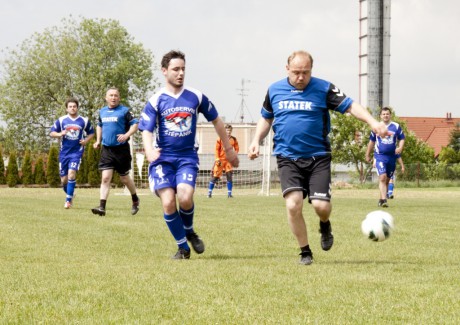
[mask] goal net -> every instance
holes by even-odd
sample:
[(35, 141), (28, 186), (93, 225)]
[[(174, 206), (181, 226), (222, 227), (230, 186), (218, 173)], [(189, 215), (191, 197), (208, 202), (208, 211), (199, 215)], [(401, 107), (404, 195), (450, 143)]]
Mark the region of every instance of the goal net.
[[(269, 195), (274, 194), (279, 194), (279, 184), (275, 158), (271, 155), (272, 149), (271, 133), (264, 140), (260, 147), (260, 155), (257, 159), (251, 160), (247, 157), (247, 151), (255, 132), (256, 124), (252, 123), (237, 124), (232, 123), (233, 128), (232, 134), (238, 141), (240, 150), (238, 155), (240, 163), (238, 168), (234, 168), (232, 177), (233, 179), (233, 192), (235, 196), (247, 194)], [(212, 170), (215, 160), (215, 147), (218, 137), (215, 131), (212, 123), (199, 123), (197, 126), (197, 140), (199, 144), (199, 148), (198, 152), (200, 161), (200, 168), (196, 185), (197, 193), (206, 193), (212, 174)], [(148, 163), (145, 157), (142, 145), (137, 145), (132, 145), (133, 155), (132, 177), (134, 177), (136, 187), (140, 189), (148, 189)], [(215, 185), (213, 195), (227, 195), (226, 181), (226, 176), (222, 175), (220, 179)]]

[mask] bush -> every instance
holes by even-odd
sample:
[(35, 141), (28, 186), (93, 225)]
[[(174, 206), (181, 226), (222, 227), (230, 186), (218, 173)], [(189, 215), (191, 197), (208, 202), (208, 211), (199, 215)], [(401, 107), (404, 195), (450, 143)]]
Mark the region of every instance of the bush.
[(9, 158), (8, 166), (7, 171), (7, 183), (9, 187), (14, 187), (18, 184), (20, 183), (19, 174), (18, 170), (17, 157), (15, 152), (11, 152)]
[(22, 183), (25, 185), (33, 184), (34, 183), (34, 179), (32, 170), (32, 166), (31, 155), (30, 150), (26, 150), (22, 167)]
[(0, 145), (0, 184), (6, 184), (5, 169), (5, 167), (3, 157), (2, 148)]
[(59, 172), (58, 157), (58, 150), (57, 146), (53, 145), (52, 145), (49, 152), (47, 166), (46, 180), (50, 187), (59, 187), (61, 183)]
[(39, 185), (43, 185), (46, 184), (46, 180), (44, 168), (44, 163), (42, 155), (41, 157), (40, 155), (36, 163), (34, 171), (34, 183)]

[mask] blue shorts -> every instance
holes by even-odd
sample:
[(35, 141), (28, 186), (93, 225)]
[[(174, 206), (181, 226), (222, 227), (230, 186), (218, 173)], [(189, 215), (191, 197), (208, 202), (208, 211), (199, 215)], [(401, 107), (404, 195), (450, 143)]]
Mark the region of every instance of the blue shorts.
[(78, 171), (81, 163), (81, 157), (72, 156), (68, 157), (60, 158), (59, 165), (59, 172), (61, 177), (63, 177), (67, 175), (69, 170), (73, 170)]
[(396, 166), (396, 157), (381, 156), (377, 156), (376, 158), (375, 156), (375, 164), (378, 176), (385, 174), (386, 174), (389, 179), (393, 176)]
[(169, 156), (165, 157), (161, 156), (149, 166), (149, 184), (151, 191), (158, 195), (158, 190), (165, 188), (171, 188), (176, 189), (178, 184), (182, 183), (187, 184), (195, 188), (197, 176), (199, 168), (199, 162), (198, 157), (171, 157)]

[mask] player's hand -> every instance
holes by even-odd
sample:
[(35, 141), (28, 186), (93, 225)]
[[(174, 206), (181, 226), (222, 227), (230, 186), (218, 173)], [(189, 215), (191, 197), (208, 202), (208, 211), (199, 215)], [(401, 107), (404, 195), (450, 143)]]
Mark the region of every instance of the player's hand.
[(376, 124), (372, 125), (372, 129), (375, 134), (383, 138), (391, 134), (393, 134), (393, 132), (388, 131), (388, 129), (384, 122), (377, 122)]
[(365, 158), (368, 163), (372, 162), (371, 161), (371, 159), (370, 155), (366, 155), (366, 157)]
[(118, 134), (117, 137), (117, 141), (121, 143), (125, 142), (130, 138), (125, 134)]
[(101, 142), (97, 141), (93, 144), (93, 148), (96, 149), (98, 149), (100, 144), (100, 143)]
[(257, 144), (251, 144), (249, 148), (248, 149), (248, 158), (252, 160), (253, 160), (258, 157), (259, 157), (259, 145)]
[(215, 164), (216, 166), (221, 167), (222, 166), (222, 162), (218, 159), (216, 159)]
[(67, 131), (66, 130), (62, 130), (61, 135), (61, 137), (64, 137), (66, 135)]
[(149, 163), (151, 163), (155, 161), (160, 157), (161, 153), (161, 148), (153, 148), (152, 151), (146, 152), (146, 157)]

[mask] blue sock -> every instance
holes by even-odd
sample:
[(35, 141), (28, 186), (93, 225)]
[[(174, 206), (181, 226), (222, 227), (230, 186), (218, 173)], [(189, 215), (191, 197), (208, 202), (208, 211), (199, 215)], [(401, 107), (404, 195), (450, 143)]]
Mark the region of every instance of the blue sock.
[(68, 183), (64, 184), (62, 184), (62, 188), (65, 193), (67, 194), (67, 187)]
[(227, 185), (228, 195), (231, 195), (232, 193), (232, 182), (228, 182), (227, 180)]
[(184, 210), (181, 208), (179, 209), (179, 213), (182, 219), (183, 224), (186, 234), (194, 232), (193, 231), (193, 226), (194, 210), (194, 206), (192, 206), (192, 208), (188, 210)]
[(388, 191), (387, 195), (390, 196), (393, 194), (394, 188), (394, 183), (389, 183), (388, 187)]
[(208, 190), (208, 194), (211, 194), (215, 186), (215, 185), (216, 184), (211, 181), (209, 184)]
[(180, 248), (183, 248), (189, 251), (190, 247), (188, 246), (183, 223), (181, 218), (178, 212), (176, 210), (176, 212), (170, 215), (164, 214), (164, 218), (169, 229), (171, 233), (175, 239), (177, 244)]
[(67, 192), (66, 201), (70, 202), (71, 201), (73, 197), (76, 184), (76, 180), (68, 180), (67, 189), (66, 194)]

